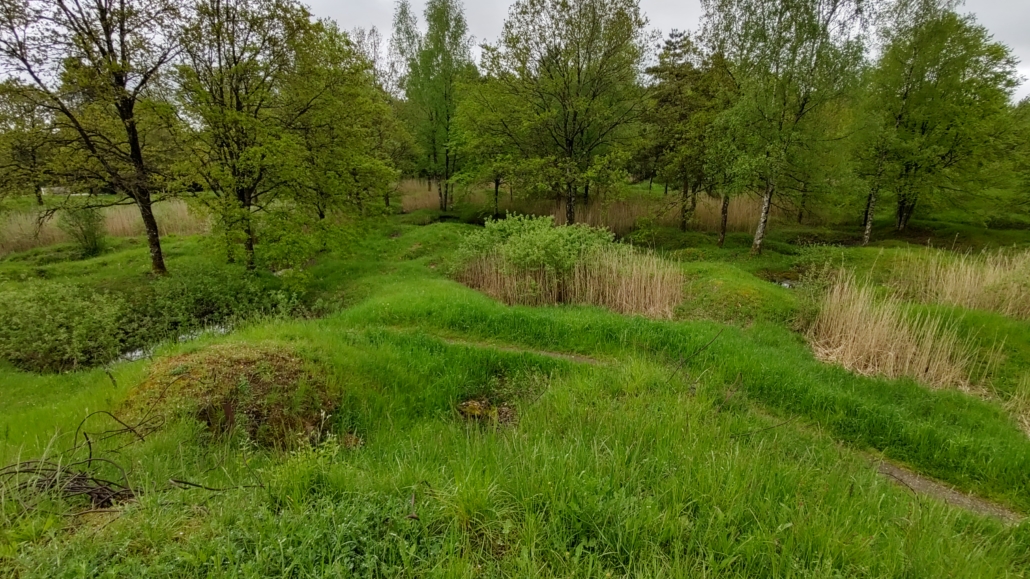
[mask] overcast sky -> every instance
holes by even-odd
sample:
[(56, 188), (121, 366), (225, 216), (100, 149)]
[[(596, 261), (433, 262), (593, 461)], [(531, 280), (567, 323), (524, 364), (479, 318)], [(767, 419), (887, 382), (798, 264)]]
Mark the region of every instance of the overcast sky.
[[(992, 32), (997, 40), (1008, 45), (1020, 60), (1020, 72), (1025, 77), (1030, 77), (1030, 0), (967, 0), (960, 11), (974, 13), (979, 21)], [(389, 35), (395, 0), (307, 0), (316, 16), (334, 18), (342, 29), (349, 30), (358, 27), (378, 27), (385, 35)], [(649, 17), (651, 27), (667, 32), (674, 28), (687, 30), (696, 28), (701, 14), (700, 0), (640, 0), (643, 9)], [(480, 42), (496, 40), (512, 0), (464, 0), (466, 15), (471, 34)], [(425, 3), (424, 0), (410, 0), (413, 7), (420, 16)], [(1030, 85), (1024, 83), (1017, 92), (1020, 97), (1030, 95)]]

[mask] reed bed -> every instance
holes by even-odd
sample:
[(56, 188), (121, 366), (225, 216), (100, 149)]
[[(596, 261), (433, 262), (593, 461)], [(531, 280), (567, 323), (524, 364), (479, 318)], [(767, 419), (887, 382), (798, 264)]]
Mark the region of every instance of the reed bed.
[(936, 315), (909, 315), (900, 299), (893, 296), (878, 299), (872, 286), (858, 283), (851, 274), (841, 274), (831, 285), (824, 298), (820, 312), (807, 335), (817, 357), (825, 361), (839, 364), (858, 374), (883, 376), (889, 378), (909, 377), (936, 388), (955, 387), (965, 390), (971, 389), (974, 361), (973, 349), (961, 340), (953, 327)]
[(922, 251), (912, 257), (903, 277), (893, 282), (901, 295), (914, 301), (955, 305), (971, 309), (993, 311), (1013, 318), (1025, 320), (1030, 319), (1030, 250), (954, 255), (948, 252), (937, 250), (925, 250), (931, 252), (928, 258)]
[[(0, 218), (0, 256), (27, 250), (71, 241), (70, 237), (59, 226), (60, 213), (39, 225), (40, 212), (15, 212)], [(193, 212), (183, 200), (172, 200), (154, 206), (155, 217), (162, 235), (186, 235), (205, 234), (210, 232), (210, 218)], [(114, 237), (135, 237), (144, 235), (145, 231), (138, 209), (134, 206), (117, 206), (103, 209), (105, 231), (107, 235)]]
[[(680, 205), (678, 192), (664, 196), (641, 195), (628, 198), (608, 199), (594, 196), (585, 203), (577, 203), (576, 220), (594, 227), (605, 227), (620, 236), (631, 232), (645, 219), (656, 220), (661, 226), (678, 227), (680, 223)], [(502, 188), (499, 198), (499, 211), (541, 216), (553, 215), (555, 224), (562, 225), (566, 223), (566, 201), (551, 199), (513, 199), (506, 187)], [(753, 233), (759, 218), (761, 200), (754, 196), (742, 195), (731, 198), (727, 216), (727, 231)], [(439, 197), (435, 186), (430, 189), (426, 181), (409, 179), (398, 184), (403, 212), (439, 208)], [(699, 194), (696, 209), (688, 224), (691, 229), (708, 232), (718, 232), (721, 224), (721, 199)], [(488, 209), (493, 208), (493, 189), (475, 189), (456, 193), (458, 202), (476, 205)], [(772, 218), (779, 219), (782, 211), (773, 207)]]
[(578, 263), (571, 272), (563, 273), (549, 268), (527, 270), (511, 266), (497, 253), (480, 256), (472, 260), (459, 270), (457, 277), (462, 282), (510, 305), (580, 304), (601, 306), (623, 314), (638, 314), (657, 319), (672, 318), (675, 309), (683, 300), (684, 277), (680, 269), (674, 264), (654, 255), (637, 253), (628, 248), (611, 247), (598, 250)]

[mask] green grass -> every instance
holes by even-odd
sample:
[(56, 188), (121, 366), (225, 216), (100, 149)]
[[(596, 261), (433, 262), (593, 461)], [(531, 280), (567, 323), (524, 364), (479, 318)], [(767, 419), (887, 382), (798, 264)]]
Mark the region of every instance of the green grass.
[[(469, 225), (446, 222), (423, 226), (403, 215), (372, 227), (351, 251), (326, 254), (311, 269), (305, 299), (336, 304), (341, 311), (320, 319), (258, 321), (227, 335), (158, 347), (155, 358), (197, 350), (216, 343), (283, 343), (323, 370), (331, 391), (344, 392), (331, 427), (337, 437), (359, 436), (360, 447), (331, 443), (290, 453), (257, 449), (238, 436), (220, 439), (192, 421), (178, 422), (117, 454), (144, 494), (120, 514), (70, 518), (40, 513), (14, 518), (11, 501), (2, 502), (6, 524), (0, 531), (0, 569), (20, 577), (266, 577), (270, 576), (565, 577), (1006, 577), (1030, 573), (1030, 524), (1012, 527), (912, 493), (877, 474), (869, 459), (877, 454), (1023, 511), (1030, 509), (1030, 441), (999, 403), (903, 381), (862, 378), (817, 361), (789, 325), (803, 307), (803, 296), (768, 281), (839, 256), (853, 267), (880, 267), (880, 249), (798, 249), (781, 241), (759, 258), (748, 258), (743, 238), (718, 251), (704, 239), (685, 237), (665, 248), (691, 278), (687, 301), (677, 321), (660, 322), (584, 307), (506, 307), (445, 278), (448, 259)], [(102, 369), (41, 377), (0, 366), (0, 456), (38, 456), (57, 431), (59, 448), (89, 410), (117, 407), (146, 374), (149, 361), (113, 365), (116, 386)], [(122, 287), (146, 275), (134, 265), (145, 248), (128, 246), (91, 261), (40, 263), (10, 258), (0, 263), (2, 283), (17, 288), (22, 275), (44, 267), (46, 275)], [(1025, 326), (985, 313), (968, 313), (963, 332), (988, 324), (1013, 341), (1003, 370), (1015, 376), (1026, 363)], [(513, 405), (519, 418), (514, 424), (467, 423), (455, 408), (470, 397)], [(217, 258), (199, 238), (170, 241), (169, 265)], [(172, 477), (227, 490), (169, 490)], [(573, 353), (595, 360), (554, 358), (540, 352)]]

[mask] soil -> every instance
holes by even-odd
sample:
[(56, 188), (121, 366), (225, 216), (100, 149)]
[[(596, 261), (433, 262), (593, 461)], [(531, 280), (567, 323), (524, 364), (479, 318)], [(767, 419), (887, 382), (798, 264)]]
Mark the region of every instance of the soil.
[(1016, 525), (1023, 521), (1024, 516), (1004, 506), (973, 495), (963, 493), (944, 484), (914, 472), (900, 465), (880, 459), (876, 465), (879, 473), (885, 476), (900, 486), (903, 486), (920, 496), (928, 496), (942, 501), (950, 505), (964, 509), (980, 515), (992, 517), (1011, 525)]

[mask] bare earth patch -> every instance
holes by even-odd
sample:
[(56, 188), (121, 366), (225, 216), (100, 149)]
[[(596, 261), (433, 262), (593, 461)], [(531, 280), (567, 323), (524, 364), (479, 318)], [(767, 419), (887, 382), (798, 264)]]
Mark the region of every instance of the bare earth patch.
[(886, 461), (880, 460), (876, 465), (879, 473), (887, 477), (900, 486), (904, 486), (917, 495), (932, 497), (953, 506), (967, 510), (980, 515), (992, 517), (1011, 525), (1017, 525), (1024, 519), (1023, 515), (996, 503), (958, 491), (946, 485), (912, 471), (899, 465)]

